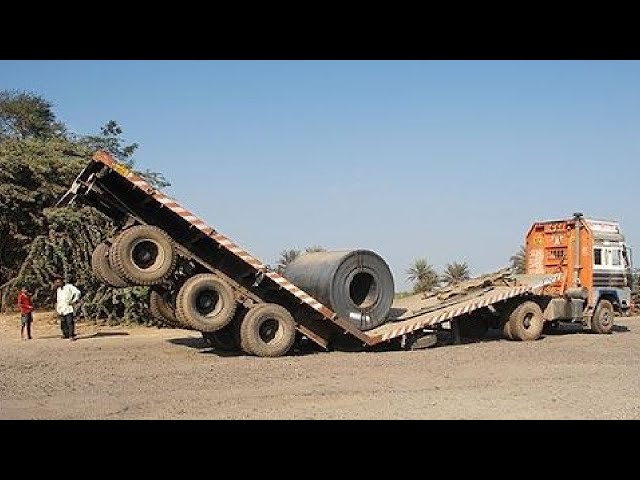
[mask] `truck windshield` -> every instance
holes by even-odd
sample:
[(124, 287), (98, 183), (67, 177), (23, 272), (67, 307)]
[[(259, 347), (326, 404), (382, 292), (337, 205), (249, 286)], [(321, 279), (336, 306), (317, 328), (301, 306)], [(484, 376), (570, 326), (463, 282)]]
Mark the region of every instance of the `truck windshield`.
[(620, 250), (615, 249), (611, 251), (611, 261), (613, 266), (620, 266), (621, 264), (621, 257)]

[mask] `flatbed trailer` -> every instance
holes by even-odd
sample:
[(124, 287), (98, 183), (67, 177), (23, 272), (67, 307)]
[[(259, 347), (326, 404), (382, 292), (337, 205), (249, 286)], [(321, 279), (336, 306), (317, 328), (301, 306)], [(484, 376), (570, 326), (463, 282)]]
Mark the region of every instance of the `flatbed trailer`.
[(79, 199), (83, 203), (94, 207), (112, 220), (115, 226), (114, 236), (140, 225), (148, 225), (160, 229), (172, 240), (179, 262), (175, 272), (154, 288), (176, 292), (192, 276), (198, 274), (214, 274), (229, 285), (238, 304), (247, 311), (261, 304), (276, 304), (287, 310), (294, 319), (297, 332), (325, 349), (329, 349), (345, 336), (364, 346), (373, 346), (398, 340), (402, 345), (411, 345), (415, 339), (449, 322), (456, 334), (460, 333), (458, 327), (466, 325), (468, 330), (480, 322), (485, 330), (489, 327), (504, 328), (519, 305), (537, 305), (543, 310), (548, 299), (544, 290), (561, 277), (552, 274), (521, 276), (500, 275), (480, 280), (474, 279), (471, 284), (430, 296), (419, 295), (396, 301), (385, 324), (368, 331), (361, 331), (350, 321), (340, 317), (329, 308), (279, 274), (176, 201), (103, 151), (98, 151), (59, 202), (57, 206), (70, 206)]

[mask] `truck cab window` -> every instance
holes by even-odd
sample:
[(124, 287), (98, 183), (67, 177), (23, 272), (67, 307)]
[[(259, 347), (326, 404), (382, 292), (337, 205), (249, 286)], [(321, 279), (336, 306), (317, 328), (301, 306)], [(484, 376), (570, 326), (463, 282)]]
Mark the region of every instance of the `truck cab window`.
[(611, 252), (611, 264), (614, 266), (620, 266), (621, 264), (621, 254), (620, 250), (616, 249), (612, 249)]
[(602, 249), (598, 248), (594, 249), (594, 265), (602, 265)]

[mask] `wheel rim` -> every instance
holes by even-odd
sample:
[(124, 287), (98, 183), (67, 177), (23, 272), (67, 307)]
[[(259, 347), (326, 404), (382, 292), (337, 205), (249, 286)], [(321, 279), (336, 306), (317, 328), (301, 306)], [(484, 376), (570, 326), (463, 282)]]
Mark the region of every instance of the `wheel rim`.
[(218, 315), (222, 309), (223, 303), (217, 291), (213, 289), (203, 289), (195, 296), (195, 300), (194, 302), (197, 313), (203, 317), (208, 318), (212, 318)]
[(282, 329), (278, 320), (270, 318), (265, 318), (261, 323), (258, 329), (259, 337), (264, 343), (268, 344), (276, 342), (281, 339), (283, 334)]
[(607, 327), (610, 325), (611, 321), (611, 314), (608, 310), (604, 310), (600, 318), (600, 322), (602, 326)]
[(523, 321), (523, 326), (527, 331), (530, 327), (531, 328), (533, 322), (532, 321), (534, 317), (534, 314), (532, 313), (527, 313), (524, 318)]
[(165, 254), (162, 248), (154, 241), (147, 239), (140, 239), (133, 243), (131, 250), (130, 259), (135, 266), (141, 270), (148, 271), (154, 271), (161, 267), (165, 260)]

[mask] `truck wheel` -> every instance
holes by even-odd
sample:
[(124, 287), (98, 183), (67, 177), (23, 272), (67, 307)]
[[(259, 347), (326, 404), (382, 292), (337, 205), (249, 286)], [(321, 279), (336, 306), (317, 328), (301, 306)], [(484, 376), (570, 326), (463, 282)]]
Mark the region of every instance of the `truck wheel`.
[(109, 245), (106, 243), (100, 243), (94, 250), (91, 257), (91, 265), (94, 275), (103, 283), (116, 288), (121, 288), (129, 286), (129, 283), (115, 272), (111, 266), (108, 255), (109, 251)]
[(179, 290), (176, 301), (176, 317), (182, 322), (202, 332), (213, 332), (221, 329), (230, 323), (236, 310), (237, 306), (233, 291), (230, 286), (219, 277), (212, 274), (198, 274), (187, 280)]
[(174, 328), (183, 328), (184, 326), (178, 320), (175, 315), (175, 312), (168, 297), (168, 292), (155, 290), (151, 291), (149, 299), (150, 312), (153, 318), (162, 324)]
[(460, 333), (462, 337), (469, 338), (483, 338), (486, 334), (489, 328), (489, 319), (485, 316), (479, 314), (475, 315), (473, 313), (460, 319), (459, 322)]
[(596, 308), (593, 316), (591, 320), (591, 331), (600, 334), (607, 334), (611, 333), (614, 323), (614, 309), (612, 303), (607, 300), (600, 300)]
[(296, 334), (295, 323), (291, 314), (279, 304), (258, 304), (247, 312), (240, 326), (240, 332), (241, 344), (246, 352), (262, 357), (276, 357), (284, 355), (290, 350), (295, 340)]
[(537, 339), (541, 336), (544, 325), (543, 311), (538, 304), (532, 301), (526, 301), (518, 306), (511, 314), (507, 323), (510, 324), (510, 332), (514, 339), (524, 341), (532, 341)]
[(511, 323), (508, 322), (510, 321), (506, 321), (503, 325), (502, 332), (503, 330), (503, 335), (509, 340), (514, 340), (514, 338), (513, 334), (511, 330)]
[(114, 240), (109, 253), (111, 263), (114, 269), (120, 276), (129, 280), (136, 285), (153, 285), (161, 283), (173, 272), (176, 264), (176, 255), (172, 240), (164, 231), (156, 227), (148, 225), (138, 225), (121, 232)]

